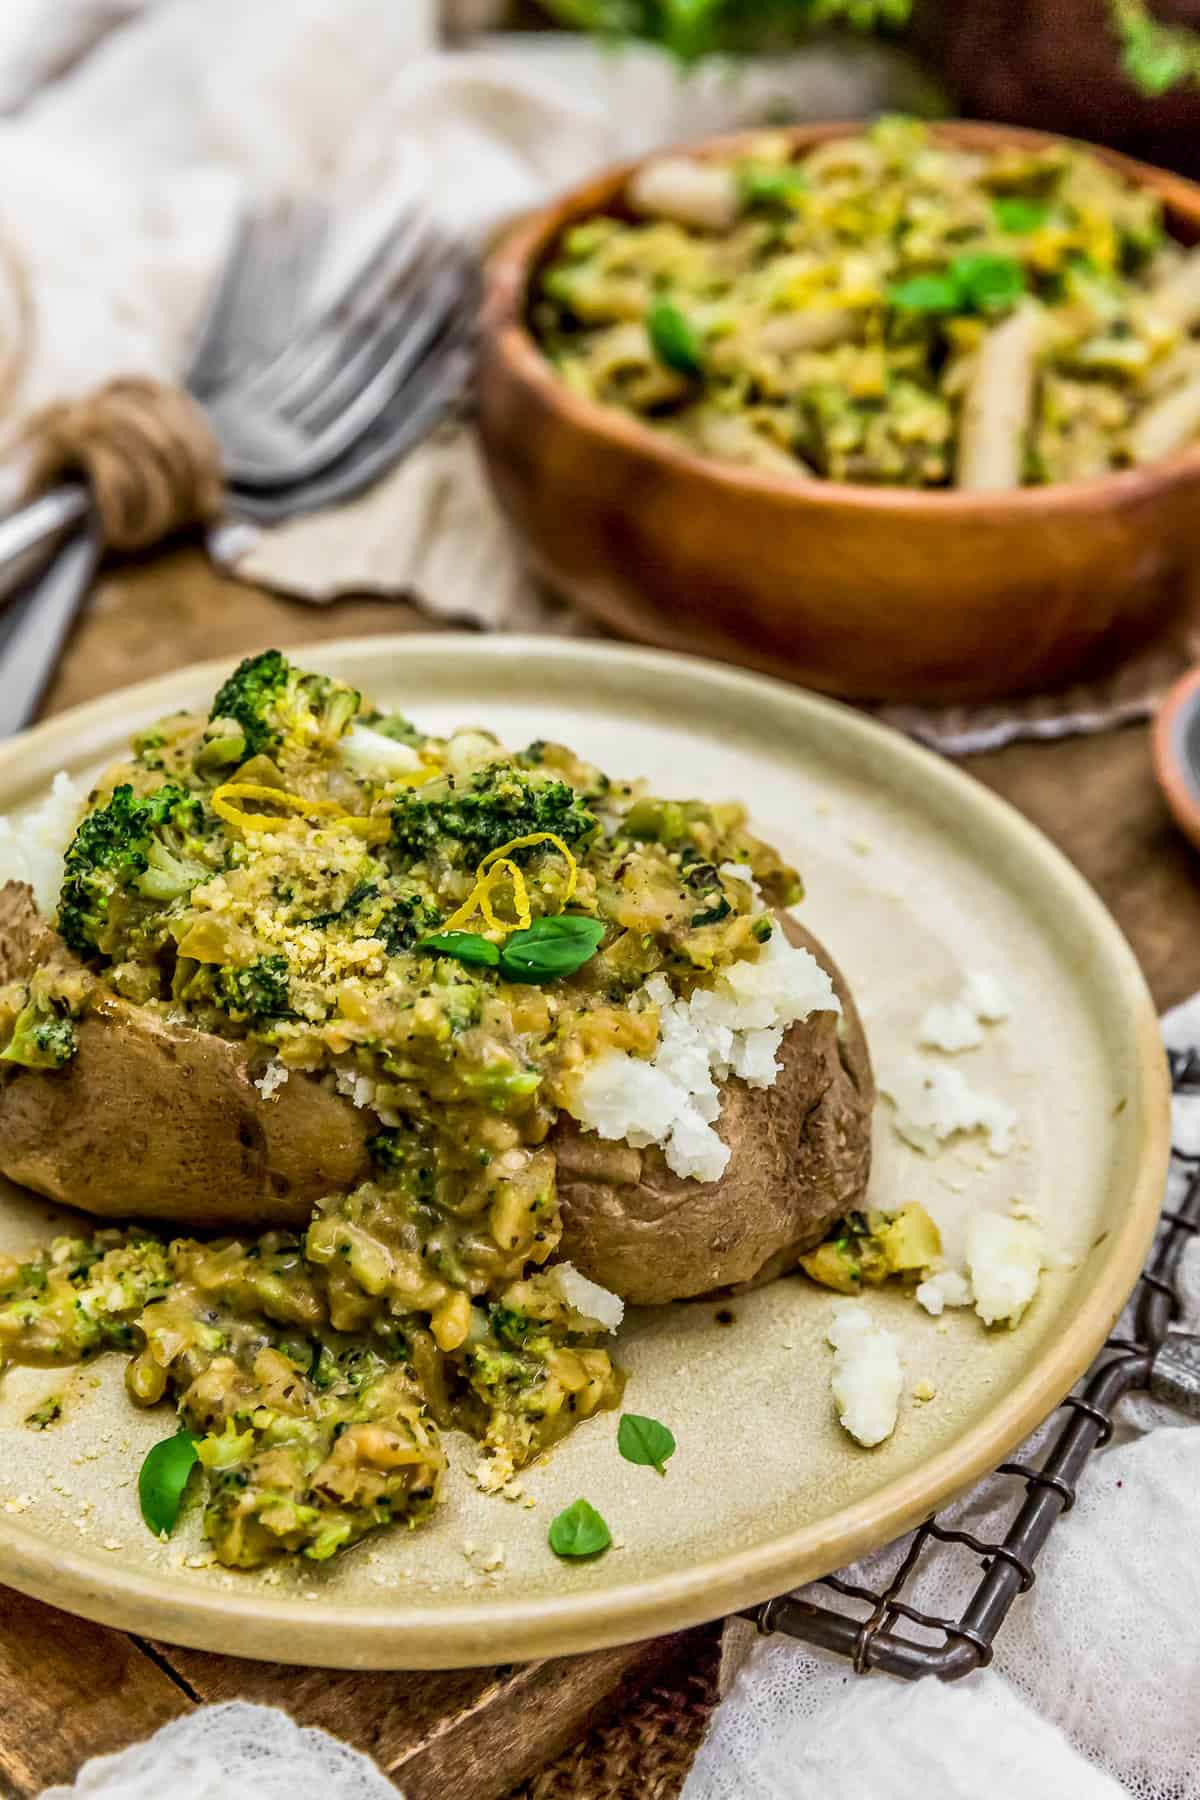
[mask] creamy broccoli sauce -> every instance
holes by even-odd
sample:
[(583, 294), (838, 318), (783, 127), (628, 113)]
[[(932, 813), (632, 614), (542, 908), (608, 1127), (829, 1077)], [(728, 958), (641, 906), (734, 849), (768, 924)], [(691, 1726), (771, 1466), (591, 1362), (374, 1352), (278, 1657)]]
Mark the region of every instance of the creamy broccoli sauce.
[[(738, 862), (780, 906), (799, 897), (798, 877), (746, 829), (741, 808), (661, 801), (609, 780), (563, 747), (540, 742), (513, 756), (480, 731), (426, 739), (400, 718), (361, 713), (357, 693), (298, 672), (270, 653), (244, 665), (215, 699), (212, 719), (180, 714), (143, 737), (93, 794), (68, 858), (56, 925), (72, 952), (0, 994), (0, 1036), (17, 1062), (52, 1068), (74, 1023), (106, 988), (196, 1028), (244, 1041), (265, 1093), (284, 1080), (322, 1080), (376, 1116), (371, 1180), (321, 1201), (305, 1234), (203, 1242), (136, 1230), (59, 1240), (24, 1264), (0, 1258), (0, 1362), (69, 1362), (112, 1348), (131, 1352), (126, 1387), (140, 1406), (173, 1397), (208, 1474), (206, 1530), (222, 1562), (247, 1567), (286, 1551), (322, 1559), (392, 1519), (416, 1523), (435, 1504), (445, 1460), (438, 1429), (456, 1425), (481, 1440), (484, 1484), (498, 1487), (580, 1420), (618, 1401), (622, 1380), (594, 1322), (572, 1310), (552, 1267), (561, 1232), (551, 1131), (573, 1081), (601, 1050), (654, 1053), (657, 1013), (630, 1002), (649, 974), (664, 970), (683, 994), (735, 960), (755, 956), (771, 930), (747, 883), (719, 871)], [(581, 951), (553, 932), (586, 934)]]

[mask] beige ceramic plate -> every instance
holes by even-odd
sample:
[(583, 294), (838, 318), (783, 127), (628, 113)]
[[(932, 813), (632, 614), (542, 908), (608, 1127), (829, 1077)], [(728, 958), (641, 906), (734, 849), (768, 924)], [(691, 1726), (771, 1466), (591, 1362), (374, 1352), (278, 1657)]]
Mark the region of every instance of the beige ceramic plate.
[[(875, 1451), (860, 1450), (836, 1426), (829, 1393), (828, 1294), (794, 1277), (735, 1303), (730, 1325), (706, 1302), (634, 1316), (620, 1337), (630, 1408), (669, 1422), (680, 1444), (665, 1480), (617, 1456), (615, 1414), (588, 1423), (525, 1480), (530, 1505), (485, 1498), (467, 1479), (473, 1446), (454, 1439), (448, 1504), (427, 1530), (381, 1536), (331, 1566), (244, 1576), (206, 1567), (195, 1511), (168, 1546), (150, 1539), (137, 1515), (135, 1470), (171, 1415), (137, 1413), (124, 1401), (118, 1357), (69, 1373), (12, 1371), (0, 1390), (0, 1580), (59, 1606), (166, 1641), (298, 1663), (370, 1667), (449, 1667), (584, 1650), (686, 1626), (784, 1591), (898, 1534), (995, 1464), (1065, 1394), (1103, 1340), (1139, 1270), (1160, 1201), (1167, 1153), (1167, 1089), (1156, 1017), (1132, 955), (1100, 903), (1056, 851), (1012, 811), (951, 767), (854, 713), (781, 685), (688, 659), (595, 644), (437, 636), (348, 642), (297, 654), (437, 729), (479, 722), (519, 745), (536, 735), (564, 739), (615, 774), (648, 775), (658, 791), (746, 799), (759, 828), (802, 868), (809, 889), (802, 916), (829, 945), (858, 995), (877, 1062), (912, 1049), (918, 1016), (971, 969), (994, 970), (1011, 993), (1014, 1017), (959, 1063), (976, 1086), (1010, 1099), (1021, 1115), (1016, 1147), (998, 1162), (970, 1139), (931, 1162), (899, 1143), (884, 1105), (877, 1120), (876, 1204), (922, 1200), (941, 1222), (952, 1254), (971, 1210), (1027, 1201), (1075, 1266), (1052, 1273), (1019, 1331), (987, 1334), (972, 1314), (953, 1313), (941, 1327), (899, 1293), (871, 1301), (902, 1340), (910, 1387), (928, 1380), (937, 1398), (918, 1406), (906, 1395), (893, 1439)], [(85, 774), (115, 755), (133, 726), (211, 695), (221, 672), (215, 665), (155, 681), (57, 719), (0, 752), (0, 811), (28, 804), (60, 766)], [(620, 1547), (584, 1567), (559, 1564), (545, 1545), (549, 1520), (581, 1494), (608, 1518)], [(22, 1247), (44, 1230), (47, 1210), (11, 1189), (0, 1200), (0, 1248)], [(22, 1421), (49, 1391), (66, 1395), (65, 1419), (41, 1434)], [(504, 1561), (492, 1575), (476, 1568), (498, 1548)]]

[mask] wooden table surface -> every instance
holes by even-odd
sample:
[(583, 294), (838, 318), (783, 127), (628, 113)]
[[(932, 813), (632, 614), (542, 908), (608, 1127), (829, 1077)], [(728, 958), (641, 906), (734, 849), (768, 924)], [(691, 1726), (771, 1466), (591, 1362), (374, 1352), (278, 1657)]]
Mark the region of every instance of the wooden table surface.
[[(321, 1724), (373, 1755), (414, 1800), (454, 1793), (456, 1800), (498, 1800), (578, 1738), (606, 1708), (627, 1704), (654, 1680), (682, 1680), (688, 1671), (712, 1674), (715, 1638), (708, 1629), (661, 1643), (557, 1663), (447, 1675), (351, 1675), (289, 1670), (155, 1645), (77, 1621), (0, 1588), (0, 1794), (23, 1797), (72, 1778), (85, 1757), (122, 1747), (202, 1702), (241, 1696), (283, 1705), (301, 1724)], [(1152, 779), (1146, 729), (1133, 726), (1104, 736), (1016, 746), (967, 760), (972, 774), (1016, 805), (1058, 844), (1101, 893), (1135, 948), (1160, 1008), (1200, 989), (1200, 863), (1171, 825)], [(350, 599), (324, 609), (285, 600), (216, 576), (199, 553), (187, 547), (108, 575), (76, 634), (45, 709), (54, 712), (127, 683), (203, 658), (239, 655), (271, 645), (429, 628), (410, 608), (390, 602)]]

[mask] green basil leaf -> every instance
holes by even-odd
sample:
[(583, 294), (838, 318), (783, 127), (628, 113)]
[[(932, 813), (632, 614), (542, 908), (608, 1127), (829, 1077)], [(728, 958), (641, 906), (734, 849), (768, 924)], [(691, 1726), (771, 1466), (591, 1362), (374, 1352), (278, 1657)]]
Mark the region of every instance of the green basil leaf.
[(987, 310), (1013, 304), (1025, 290), (1024, 269), (1014, 259), (988, 253), (959, 256), (951, 265), (949, 273), (957, 285), (963, 305), (978, 310)]
[(1121, 67), (1146, 97), (1159, 97), (1197, 71), (1197, 54), (1192, 36), (1185, 28), (1162, 23), (1148, 14), (1143, 5), (1112, 6), (1113, 21), (1121, 44)]
[(889, 303), (900, 310), (915, 312), (953, 312), (959, 308), (960, 294), (957, 283), (948, 275), (927, 274), (913, 277), (890, 287), (887, 296)]
[(739, 193), (743, 206), (789, 210), (795, 198), (807, 188), (808, 183), (802, 171), (792, 166), (775, 166), (767, 164), (746, 163), (741, 166), (737, 174)]
[(1001, 229), (1008, 233), (1021, 234), (1032, 232), (1044, 224), (1050, 216), (1051, 208), (1049, 202), (1023, 196), (998, 195), (993, 198), (992, 205), (994, 216)]
[(652, 347), (659, 360), (672, 370), (688, 375), (699, 376), (703, 368), (703, 350), (700, 338), (679, 309), (669, 302), (660, 301), (652, 306), (647, 316), (646, 325)]
[(139, 1501), (143, 1518), (154, 1535), (170, 1534), (176, 1524), (182, 1499), (191, 1471), (197, 1460), (197, 1436), (182, 1428), (173, 1436), (155, 1445), (146, 1456), (139, 1473), (138, 1484)]
[(537, 920), (528, 929), (511, 934), (503, 944), (499, 956), (500, 972), (510, 980), (530, 984), (536, 984), (573, 973), (597, 951), (604, 932), (603, 921), (579, 915), (558, 915)]
[(453, 957), (465, 964), (483, 966), (497, 966), (501, 960), (499, 948), (488, 939), (474, 933), (462, 931), (450, 931), (434, 934), (421, 941), (417, 947)]
[(611, 1545), (611, 1533), (605, 1521), (586, 1499), (580, 1498), (557, 1515), (550, 1525), (548, 1536), (549, 1546), (556, 1555), (565, 1559), (580, 1559), (599, 1555)]
[(661, 1475), (666, 1475), (665, 1463), (676, 1450), (676, 1441), (670, 1430), (659, 1421), (639, 1415), (621, 1414), (618, 1430), (618, 1449), (623, 1458), (633, 1464), (651, 1466)]

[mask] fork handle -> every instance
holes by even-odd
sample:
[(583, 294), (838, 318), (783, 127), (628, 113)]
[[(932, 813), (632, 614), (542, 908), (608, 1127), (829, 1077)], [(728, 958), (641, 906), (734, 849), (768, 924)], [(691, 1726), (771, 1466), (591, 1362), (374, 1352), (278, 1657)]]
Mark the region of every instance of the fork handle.
[(103, 552), (103, 540), (94, 522), (64, 545), (44, 574), (0, 613), (0, 739), (22, 730), (33, 721), (82, 602), (91, 585)]
[(86, 516), (90, 505), (90, 492), (84, 484), (73, 483), (54, 487), (0, 521), (0, 598), (12, 592), (28, 575), (27, 558), (28, 554)]

